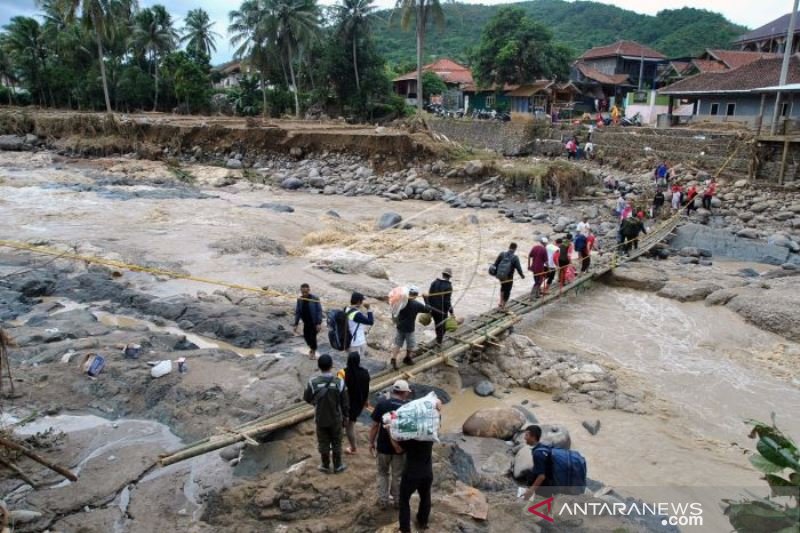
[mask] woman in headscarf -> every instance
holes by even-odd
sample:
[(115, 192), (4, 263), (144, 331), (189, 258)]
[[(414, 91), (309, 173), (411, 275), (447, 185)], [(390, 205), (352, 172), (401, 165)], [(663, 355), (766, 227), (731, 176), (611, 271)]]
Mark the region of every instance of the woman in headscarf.
[(368, 371), (360, 366), (360, 355), (356, 352), (351, 352), (348, 356), (347, 365), (344, 371), (344, 378), (349, 399), (350, 411), (346, 428), (346, 433), (349, 445), (345, 450), (347, 454), (355, 454), (357, 450), (355, 428), (355, 424), (362, 411), (368, 405), (370, 382), (370, 375)]

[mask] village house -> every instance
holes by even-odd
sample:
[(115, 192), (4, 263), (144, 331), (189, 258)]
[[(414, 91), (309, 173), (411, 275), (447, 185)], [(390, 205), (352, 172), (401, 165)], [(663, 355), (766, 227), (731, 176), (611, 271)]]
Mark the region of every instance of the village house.
[(212, 75), (216, 80), (213, 85), (215, 89), (225, 89), (238, 86), (243, 74), (247, 74), (250, 70), (239, 61), (233, 60), (212, 69)]
[(661, 86), (670, 84), (693, 75), (712, 72), (722, 72), (734, 69), (748, 64), (763, 58), (780, 57), (780, 54), (775, 54), (763, 52), (711, 49), (707, 49), (697, 57), (689, 58), (674, 59), (663, 65), (659, 73), (658, 82)]
[[(783, 53), (787, 37), (791, 13), (788, 13), (764, 25), (745, 34), (734, 40), (733, 44), (744, 51), (750, 51), (774, 53)], [(800, 25), (795, 30), (792, 48), (792, 53), (797, 53), (800, 49)]]
[[(758, 129), (770, 127), (774, 111), (775, 94), (779, 83), (782, 59), (779, 55), (760, 59), (730, 70), (700, 73), (686, 78), (659, 90), (659, 94), (668, 97), (670, 101), (670, 113), (676, 103), (682, 101), (692, 104), (691, 122), (703, 121), (714, 122), (736, 122)], [(800, 102), (794, 103), (794, 94), (800, 91), (800, 56), (796, 53), (791, 59), (788, 72), (787, 85), (782, 91), (787, 93), (779, 110), (779, 121), (800, 118)]]
[[(422, 67), (422, 72), (433, 72), (442, 79), (448, 88), (448, 92), (442, 96), (440, 103), (449, 109), (462, 109), (464, 105), (464, 87), (473, 85), (472, 73), (470, 69), (448, 58), (443, 58)], [(417, 97), (417, 71), (413, 70), (392, 80), (395, 93), (404, 97), (409, 105), (415, 105)]]
[(593, 111), (610, 108), (613, 103), (623, 100), (628, 92), (641, 88), (648, 89), (655, 88), (660, 65), (667, 62), (667, 57), (657, 51), (633, 41), (621, 40), (609, 45), (592, 48), (582, 54), (572, 66), (570, 77), (573, 82), (593, 104)]

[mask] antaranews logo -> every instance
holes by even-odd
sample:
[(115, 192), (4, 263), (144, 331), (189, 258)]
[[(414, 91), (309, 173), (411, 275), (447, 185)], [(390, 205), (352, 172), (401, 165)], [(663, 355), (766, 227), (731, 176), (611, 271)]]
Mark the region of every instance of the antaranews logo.
[(565, 516), (570, 517), (581, 516), (585, 517), (598, 516), (634, 516), (645, 517), (649, 516), (661, 518), (661, 525), (682, 526), (703, 526), (703, 511), (702, 504), (698, 502), (683, 503), (651, 502), (563, 502), (554, 514), (555, 500), (552, 496), (528, 507), (528, 512), (551, 523), (555, 521), (555, 518)]

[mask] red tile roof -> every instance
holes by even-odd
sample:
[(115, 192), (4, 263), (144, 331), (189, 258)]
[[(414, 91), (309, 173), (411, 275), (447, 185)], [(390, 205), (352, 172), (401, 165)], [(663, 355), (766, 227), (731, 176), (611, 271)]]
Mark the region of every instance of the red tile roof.
[(723, 63), (719, 61), (714, 60), (698, 59), (693, 59), (691, 63), (696, 67), (699, 73), (714, 72), (722, 72), (730, 69)]
[[(761, 59), (735, 69), (722, 72), (711, 72), (703, 73), (683, 79), (660, 90), (660, 94), (711, 94), (723, 92), (748, 92), (753, 89), (757, 89), (779, 84), (782, 57), (773, 58)], [(791, 59), (787, 83), (800, 83), (800, 56), (796, 54)]]
[(705, 54), (712, 58), (720, 61), (726, 65), (728, 69), (734, 69), (764, 58), (780, 57), (780, 54), (776, 54), (760, 52), (723, 50), (717, 49), (707, 49)]
[(634, 41), (619, 40), (615, 43), (604, 46), (591, 48), (579, 57), (579, 59), (592, 59), (621, 56), (628, 56), (643, 57), (651, 59), (666, 59), (666, 56), (648, 47)]
[[(450, 59), (444, 58), (422, 67), (423, 72), (433, 72), (443, 79), (444, 83), (455, 84), (469, 84), (473, 83), (472, 73), (470, 69)], [(393, 79), (396, 81), (416, 80), (416, 70)]]
[(623, 74), (609, 75), (589, 66), (581, 61), (576, 61), (575, 66), (585, 77), (605, 85), (620, 85), (629, 83), (629, 79), (627, 74)]

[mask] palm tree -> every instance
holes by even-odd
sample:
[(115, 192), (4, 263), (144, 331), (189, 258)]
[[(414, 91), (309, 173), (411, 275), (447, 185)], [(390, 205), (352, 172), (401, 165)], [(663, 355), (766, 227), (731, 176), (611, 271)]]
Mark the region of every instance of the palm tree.
[(181, 42), (186, 42), (186, 47), (187, 51), (191, 49), (198, 54), (203, 54), (210, 57), (212, 52), (216, 52), (215, 39), (222, 36), (212, 30), (215, 23), (210, 21), (208, 13), (200, 7), (189, 11), (185, 19), (184, 33)]
[[(14, 83), (16, 79), (13, 65), (9, 56), (1, 46), (0, 48), (0, 82), (4, 80), (9, 84), (8, 91), (8, 95), (9, 105), (13, 105), (14, 101), (13, 97), (14, 95)], [(2, 44), (1, 40), (0, 44)]]
[(47, 82), (44, 72), (47, 53), (46, 51), (44, 35), (41, 25), (34, 18), (15, 16), (4, 28), (5, 32), (0, 35), (0, 45), (8, 54), (14, 65), (18, 68), (22, 78), (27, 80), (32, 94), (38, 93), (40, 103), (46, 106), (46, 90)]
[(135, 17), (131, 40), (131, 44), (138, 50), (144, 53), (149, 54), (154, 65), (154, 85), (155, 91), (153, 111), (157, 110), (159, 90), (158, 83), (159, 61), (160, 54), (168, 52), (174, 49), (178, 36), (174, 28), (170, 15), (162, 5), (157, 5), (141, 10)]
[(416, 30), (417, 62), (417, 106), (418, 112), (422, 112), (422, 106), (423, 102), (422, 95), (422, 78), (423, 52), (426, 30), (428, 21), (432, 18), (433, 22), (441, 28), (444, 24), (444, 14), (440, 0), (396, 0), (395, 9), (399, 9), (401, 13), (401, 27), (405, 30), (409, 29), (412, 18), (415, 22)]
[(113, 20), (110, 16), (113, 8), (112, 4), (114, 0), (65, 0), (69, 15), (68, 20), (71, 22), (80, 7), (84, 23), (94, 31), (104, 93), (105, 102), (107, 113), (112, 113), (105, 66), (102, 39), (113, 27)]
[(370, 23), (370, 17), (376, 9), (373, 4), (373, 0), (342, 0), (342, 3), (334, 6), (333, 9), (341, 29), (345, 32), (345, 35), (350, 37), (352, 41), (352, 55), (356, 87), (360, 93), (360, 84), (357, 55), (358, 39), (359, 33), (367, 31)]
[(241, 61), (245, 59), (251, 63), (258, 66), (260, 73), (262, 93), (262, 112), (265, 117), (267, 113), (266, 86), (266, 70), (268, 66), (267, 59), (271, 55), (267, 49), (268, 44), (261, 30), (261, 20), (266, 16), (266, 8), (263, 1), (255, 0), (245, 0), (241, 5), (239, 10), (233, 10), (229, 12), (229, 21), (228, 32), (231, 44), (238, 47), (233, 56)]
[(295, 116), (299, 119), (300, 113), (299, 96), (294, 67), (295, 55), (304, 45), (308, 44), (317, 37), (319, 31), (320, 13), (316, 0), (266, 0), (267, 15), (263, 22), (263, 34), (269, 40), (276, 43), (281, 51), (285, 53), (294, 94), (295, 108)]

